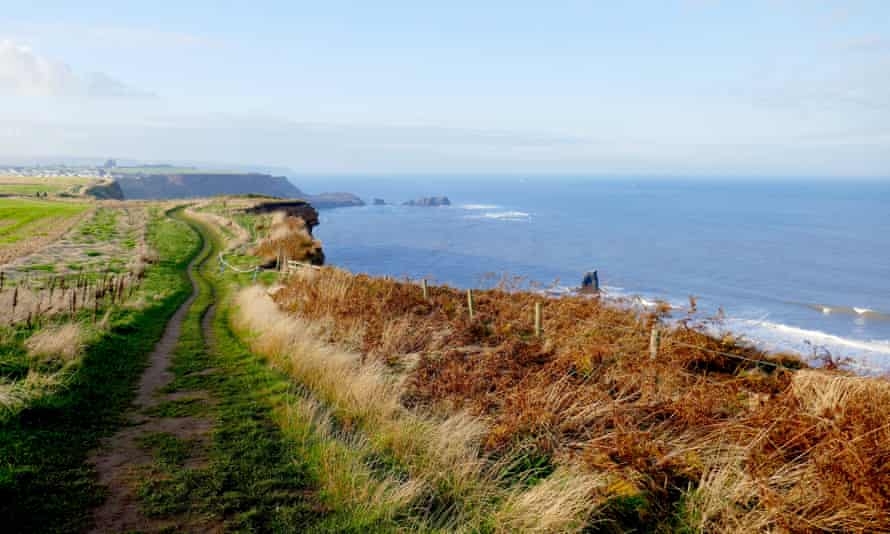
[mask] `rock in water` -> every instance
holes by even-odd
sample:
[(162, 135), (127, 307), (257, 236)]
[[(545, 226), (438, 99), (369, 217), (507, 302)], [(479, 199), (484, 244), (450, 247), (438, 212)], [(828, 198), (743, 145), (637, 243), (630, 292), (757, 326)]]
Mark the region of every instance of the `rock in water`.
[(386, 204), (384, 200), (385, 199), (378, 198), (374, 198), (373, 201), (373, 205), (377, 206), (381, 206)]
[(586, 273), (582, 281), (581, 290), (588, 292), (599, 292), (599, 284), (598, 273), (595, 269), (594, 271)]

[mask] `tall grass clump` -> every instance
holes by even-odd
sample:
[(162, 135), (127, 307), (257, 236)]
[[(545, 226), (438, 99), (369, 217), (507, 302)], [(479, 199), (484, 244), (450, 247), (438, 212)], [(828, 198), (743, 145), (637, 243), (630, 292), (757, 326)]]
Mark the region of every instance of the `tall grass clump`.
[[(469, 319), (465, 292), (445, 287), (430, 287), (426, 300), (417, 284), (327, 269), (301, 271), (273, 294), (274, 306), (260, 289), (249, 289), (239, 297), (242, 327), (261, 334), (253, 344), (263, 354), (279, 353), (276, 362), (332, 408), (333, 415), (346, 427), (365, 432), (371, 442), (433, 488), (441, 487), (454, 509), (470, 510), (469, 501), (484, 502), (485, 515), (516, 530), (570, 530), (588, 525), (617, 530), (687, 529), (705, 531), (887, 531), (890, 527), (890, 387), (886, 379), (853, 376), (837, 369), (810, 369), (798, 356), (769, 354), (721, 330), (719, 320), (699, 317), (693, 309), (669, 323), (667, 306), (649, 312), (583, 295), (552, 299), (536, 293), (498, 289), (475, 292), (475, 318)], [(457, 417), (473, 422), (466, 433), (450, 431), (456, 450), (437, 459), (448, 422)], [(543, 336), (536, 336), (533, 319), (536, 302), (543, 305)], [(650, 333), (657, 325), (663, 334), (654, 360), (650, 353)], [(435, 470), (458, 474), (449, 481)]]
[(320, 242), (312, 237), (307, 229), (305, 222), (299, 217), (290, 216), (282, 212), (275, 212), (273, 216), (266, 236), (259, 240), (256, 246), (251, 250), (251, 254), (260, 257), (265, 264), (273, 264), (282, 258), (321, 265), (324, 261), (324, 256)]

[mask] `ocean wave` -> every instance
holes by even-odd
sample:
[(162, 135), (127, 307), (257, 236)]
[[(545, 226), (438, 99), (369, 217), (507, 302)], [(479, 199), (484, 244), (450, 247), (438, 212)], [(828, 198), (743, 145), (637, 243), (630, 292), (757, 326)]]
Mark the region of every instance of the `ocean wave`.
[(740, 319), (728, 319), (726, 325), (730, 330), (743, 335), (764, 349), (778, 351), (788, 350), (800, 353), (805, 356), (812, 351), (813, 347), (823, 347), (836, 356), (848, 356), (854, 358), (853, 367), (868, 372), (875, 372), (890, 368), (890, 340), (863, 340), (847, 338), (818, 330), (812, 330), (764, 320)]
[(530, 219), (530, 214), (525, 212), (517, 211), (505, 211), (501, 212), (491, 212), (478, 215), (468, 216), (465, 218), (472, 219), (487, 219), (494, 220), (517, 221), (522, 221)]
[(805, 306), (826, 315), (849, 315), (872, 320), (890, 321), (890, 314), (884, 313), (870, 308), (850, 306), (840, 306), (820, 304), (802, 304)]
[(498, 209), (501, 207), (497, 205), (487, 204), (464, 204), (459, 207), (468, 210), (481, 210)]

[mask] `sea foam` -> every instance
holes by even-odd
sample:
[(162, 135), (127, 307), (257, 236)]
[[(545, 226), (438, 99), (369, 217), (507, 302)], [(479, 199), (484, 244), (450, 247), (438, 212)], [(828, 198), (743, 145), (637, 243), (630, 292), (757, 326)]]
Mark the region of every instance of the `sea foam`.
[(465, 218), (474, 219), (485, 219), (511, 221), (522, 221), (527, 220), (531, 217), (529, 213), (518, 211), (503, 211), (501, 212), (489, 212), (478, 215), (468, 216)]

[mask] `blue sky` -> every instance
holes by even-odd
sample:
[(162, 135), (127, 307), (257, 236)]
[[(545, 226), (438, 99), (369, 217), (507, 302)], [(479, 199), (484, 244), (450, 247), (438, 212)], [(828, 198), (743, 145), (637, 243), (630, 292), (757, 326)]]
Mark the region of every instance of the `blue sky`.
[(146, 160), (184, 160), (286, 166), (308, 173), (562, 173), (738, 176), (890, 176), (890, 2), (813, 0), (565, 2), (208, 2), (34, 2), (6, 5), (0, 14), (0, 159), (45, 156), (115, 157)]

